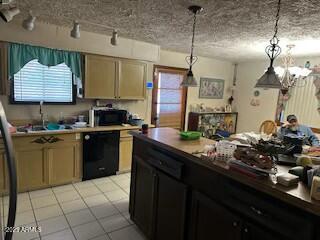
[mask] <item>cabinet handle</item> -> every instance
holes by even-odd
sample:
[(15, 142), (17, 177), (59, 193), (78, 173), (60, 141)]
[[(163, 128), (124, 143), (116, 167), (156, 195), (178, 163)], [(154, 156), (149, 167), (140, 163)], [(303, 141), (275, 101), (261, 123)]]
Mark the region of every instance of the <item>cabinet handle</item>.
[(233, 227), (237, 227), (238, 225), (239, 224), (235, 221), (232, 223)]
[(262, 211), (258, 209), (253, 206), (251, 206), (250, 209), (258, 215), (260, 216), (264, 214), (263, 213)]
[(247, 233), (249, 232), (248, 228), (244, 228), (244, 232)]
[(41, 137), (36, 139), (30, 142), (33, 143), (43, 144), (48, 143), (53, 143), (61, 141), (62, 141), (64, 140), (57, 137), (51, 136), (47, 138), (43, 136)]

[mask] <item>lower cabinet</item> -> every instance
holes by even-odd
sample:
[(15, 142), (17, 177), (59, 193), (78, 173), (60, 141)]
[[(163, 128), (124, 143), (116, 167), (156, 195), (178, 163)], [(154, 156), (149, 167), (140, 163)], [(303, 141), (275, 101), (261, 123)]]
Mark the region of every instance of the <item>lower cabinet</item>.
[(0, 193), (6, 192), (8, 186), (7, 185), (7, 179), (6, 172), (7, 174), (6, 167), (7, 167), (5, 163), (5, 153), (3, 149), (0, 149)]
[(122, 172), (128, 171), (131, 169), (132, 159), (133, 140), (132, 136), (128, 136), (130, 137), (120, 137), (119, 150), (119, 171)]
[(229, 211), (213, 201), (202, 194), (198, 192), (193, 192), (192, 197), (192, 202), (190, 230), (190, 240), (205, 240), (209, 239), (224, 240), (240, 240), (242, 231), (242, 224), (240, 219)]
[(130, 213), (135, 222), (149, 239), (165, 240), (181, 240), (185, 239), (185, 215), (186, 209), (187, 189), (186, 185), (183, 184), (150, 166), (138, 158), (134, 158), (133, 169), (131, 170), (135, 173), (132, 179), (133, 182), (131, 191), (132, 191), (130, 202)]
[(17, 169), (18, 185), (18, 191), (25, 191), (34, 189), (42, 187), (48, 184), (48, 174), (47, 172), (48, 166), (44, 148), (40, 147), (39, 148), (29, 149), (19, 149), (15, 150), (16, 165)]
[(49, 168), (49, 184), (56, 185), (74, 181), (79, 177), (79, 160), (78, 162), (80, 152), (78, 143), (70, 143), (68, 144), (62, 144), (54, 147), (50, 147), (47, 149), (47, 153)]
[(155, 195), (156, 174), (153, 168), (138, 158), (134, 157), (133, 161), (132, 170), (135, 174), (131, 180), (133, 184), (131, 186), (130, 202), (129, 211), (131, 215), (135, 222), (145, 235), (150, 239), (152, 238), (154, 229), (153, 221), (154, 219)]
[[(13, 138), (13, 141), (17, 171), (18, 185), (18, 191), (20, 192), (38, 189), (56, 185), (69, 183), (81, 179), (81, 161), (82, 157), (81, 140), (80, 134), (61, 134), (57, 135), (47, 135), (31, 137), (19, 137)], [(8, 189), (6, 178), (6, 171), (4, 158), (5, 156), (4, 150), (0, 150), (0, 190), (2, 193), (6, 193)]]

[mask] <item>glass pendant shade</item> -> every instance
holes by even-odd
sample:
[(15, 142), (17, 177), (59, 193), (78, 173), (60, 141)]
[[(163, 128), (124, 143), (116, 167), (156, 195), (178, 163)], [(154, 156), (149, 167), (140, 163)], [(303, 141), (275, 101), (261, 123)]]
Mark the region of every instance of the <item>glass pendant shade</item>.
[(184, 79), (181, 84), (182, 87), (197, 87), (197, 83), (195, 78), (191, 69), (190, 69), (187, 74), (187, 75)]
[(273, 67), (271, 65), (266, 72), (264, 74), (257, 82), (255, 86), (257, 88), (266, 88), (264, 89), (273, 88), (280, 89), (282, 88), (281, 83)]

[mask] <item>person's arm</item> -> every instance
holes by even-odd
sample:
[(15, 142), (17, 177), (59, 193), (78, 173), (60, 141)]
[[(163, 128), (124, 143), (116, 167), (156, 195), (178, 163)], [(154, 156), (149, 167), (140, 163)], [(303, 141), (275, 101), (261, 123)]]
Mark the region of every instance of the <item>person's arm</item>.
[(277, 133), (277, 135), (279, 139), (283, 139), (283, 138), (286, 133), (286, 129), (288, 128), (284, 127), (280, 127)]
[(307, 129), (308, 135), (307, 135), (312, 146), (318, 146), (320, 145), (318, 137), (314, 134), (310, 127), (307, 127)]

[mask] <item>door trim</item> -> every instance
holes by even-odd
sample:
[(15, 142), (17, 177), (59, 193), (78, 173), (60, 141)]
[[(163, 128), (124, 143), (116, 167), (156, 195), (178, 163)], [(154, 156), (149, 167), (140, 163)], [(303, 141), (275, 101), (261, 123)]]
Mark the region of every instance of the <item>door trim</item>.
[[(156, 126), (156, 119), (155, 121), (157, 111), (155, 102), (157, 98), (158, 81), (157, 76), (158, 78), (158, 73), (157, 75), (158, 70), (162, 70), (163, 72), (174, 73), (180, 72), (181, 73), (185, 73), (184, 76), (185, 77), (188, 70), (187, 68), (182, 68), (174, 67), (159, 65), (154, 65), (153, 68), (153, 84), (152, 95), (152, 99), (151, 104), (152, 102), (151, 113), (151, 123)], [(187, 87), (183, 87), (183, 92), (182, 90), (183, 98), (184, 98), (181, 104), (182, 105), (181, 114), (182, 114), (180, 127), (181, 125), (181, 127), (182, 132), (185, 128), (186, 114), (186, 110), (188, 95), (188, 89)]]

